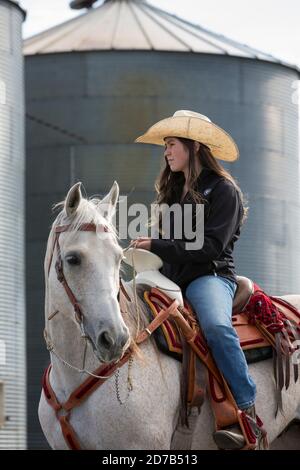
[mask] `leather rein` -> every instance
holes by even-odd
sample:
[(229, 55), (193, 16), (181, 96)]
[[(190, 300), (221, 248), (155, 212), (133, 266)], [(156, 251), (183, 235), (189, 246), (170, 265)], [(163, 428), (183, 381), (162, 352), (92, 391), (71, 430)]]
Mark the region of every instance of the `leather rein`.
[[(55, 248), (57, 249), (57, 259), (55, 264), (55, 268), (57, 276), (58, 281), (62, 284), (69, 299), (73, 307), (75, 316), (75, 320), (79, 323), (83, 330), (83, 313), (81, 307), (76, 298), (73, 292), (69, 286), (64, 274), (59, 239), (60, 234), (69, 231), (72, 225), (61, 225), (55, 227), (55, 234), (54, 241), (52, 247), (50, 256), (50, 260), (48, 268), (48, 277), (50, 272), (51, 267)], [(103, 225), (96, 225), (92, 223), (87, 223), (79, 226), (77, 231), (92, 232), (100, 231), (104, 232), (108, 232), (108, 228)]]

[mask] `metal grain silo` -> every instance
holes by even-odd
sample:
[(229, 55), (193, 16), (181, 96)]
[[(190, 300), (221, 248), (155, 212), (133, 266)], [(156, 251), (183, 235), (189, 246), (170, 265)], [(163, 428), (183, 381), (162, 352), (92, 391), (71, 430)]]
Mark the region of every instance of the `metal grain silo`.
[(25, 306), (24, 265), (24, 209), (25, 205), (24, 182), (24, 80), (21, 30), (25, 14), (16, 1), (0, 0), (0, 449), (24, 449), (26, 445), (26, 364), (25, 341)]
[[(133, 144), (133, 140), (155, 121), (173, 114), (176, 109), (192, 109), (207, 115), (234, 136), (240, 148), (241, 160), (229, 167), (248, 197), (250, 209), (249, 218), (236, 249), (236, 259), (239, 273), (253, 278), (272, 294), (300, 291), (300, 213), (299, 198), (298, 123), (297, 105), (292, 98), (299, 75), (298, 69), (268, 55), (184, 20), (140, 0), (106, 0), (99, 8), (92, 8), (76, 18), (25, 41), (27, 94), (27, 194), (28, 326), (28, 359), (33, 366), (29, 382), (29, 442), (32, 447), (42, 446), (36, 415), (42, 369), (48, 361), (42, 342), (43, 314), (43, 282), (42, 263), (51, 217), (50, 208), (53, 203), (63, 198), (71, 183), (82, 179), (89, 194), (105, 192), (116, 178), (123, 194), (130, 194), (130, 200), (150, 202), (153, 198), (153, 184), (159, 168), (160, 148)], [(93, 0), (74, 0), (73, 7), (92, 6)]]

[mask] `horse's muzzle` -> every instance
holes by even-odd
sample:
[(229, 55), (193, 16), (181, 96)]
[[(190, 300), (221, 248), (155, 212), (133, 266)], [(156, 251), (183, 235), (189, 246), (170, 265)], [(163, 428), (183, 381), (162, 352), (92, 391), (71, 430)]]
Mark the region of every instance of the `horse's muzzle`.
[(108, 330), (104, 330), (99, 333), (97, 341), (97, 350), (99, 359), (103, 362), (110, 362), (115, 361), (121, 358), (124, 352), (125, 347), (129, 344), (129, 332), (126, 326), (122, 332), (117, 335), (112, 332)]

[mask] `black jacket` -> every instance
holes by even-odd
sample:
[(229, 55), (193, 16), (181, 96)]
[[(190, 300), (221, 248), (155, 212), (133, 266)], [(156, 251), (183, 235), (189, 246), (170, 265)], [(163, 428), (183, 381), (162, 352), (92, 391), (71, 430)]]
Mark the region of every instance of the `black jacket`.
[[(172, 226), (170, 232), (170, 239), (152, 239), (151, 246), (151, 251), (161, 257), (163, 261), (163, 266), (160, 271), (167, 277), (172, 280), (184, 290), (191, 281), (200, 276), (208, 274), (220, 275), (236, 281), (236, 276), (233, 255), (234, 243), (239, 239), (241, 222), (243, 215), (243, 207), (239, 193), (232, 183), (208, 169), (202, 169), (198, 179), (198, 191), (205, 197), (204, 214), (204, 243), (202, 248), (198, 250), (187, 250), (185, 239), (172, 239)], [(181, 204), (192, 203), (188, 194)]]

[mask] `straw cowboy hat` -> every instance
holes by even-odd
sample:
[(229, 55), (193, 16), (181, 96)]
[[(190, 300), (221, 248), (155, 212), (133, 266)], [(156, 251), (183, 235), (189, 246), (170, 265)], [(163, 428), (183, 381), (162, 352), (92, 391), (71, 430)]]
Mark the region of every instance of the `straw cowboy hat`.
[(190, 139), (207, 145), (210, 149), (212, 154), (215, 158), (230, 162), (237, 160), (239, 156), (239, 150), (233, 138), (226, 132), (215, 124), (206, 116), (192, 111), (185, 110), (175, 111), (174, 116), (161, 120), (148, 129), (146, 133), (136, 139), (135, 143), (145, 143), (165, 146), (165, 137), (180, 137)]

